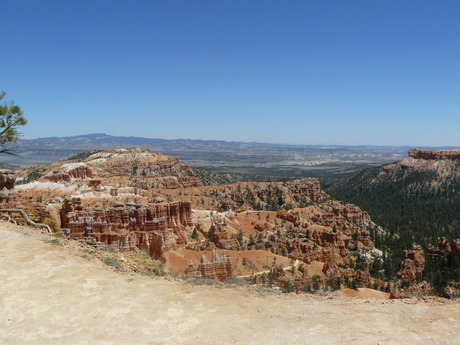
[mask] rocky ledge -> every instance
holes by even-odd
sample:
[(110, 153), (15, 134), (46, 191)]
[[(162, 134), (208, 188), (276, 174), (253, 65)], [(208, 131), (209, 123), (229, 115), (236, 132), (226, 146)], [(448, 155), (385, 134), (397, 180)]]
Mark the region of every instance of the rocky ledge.
[(417, 149), (411, 149), (408, 153), (409, 157), (416, 159), (435, 160), (460, 160), (460, 149), (454, 150), (442, 150), (432, 151)]

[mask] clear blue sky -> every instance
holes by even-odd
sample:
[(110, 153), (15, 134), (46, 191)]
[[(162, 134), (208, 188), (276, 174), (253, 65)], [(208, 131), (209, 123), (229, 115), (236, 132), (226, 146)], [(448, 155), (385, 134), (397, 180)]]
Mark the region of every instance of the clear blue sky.
[(0, 90), (22, 107), (29, 122), (23, 130), (24, 138), (77, 135), (100, 132), (108, 134), (157, 138), (180, 138), (310, 144), (347, 144), (460, 146), (460, 1), (387, 0), (339, 1), (254, 1), (248, 0), (118, 1), (42, 1), (0, 0), (1, 20)]

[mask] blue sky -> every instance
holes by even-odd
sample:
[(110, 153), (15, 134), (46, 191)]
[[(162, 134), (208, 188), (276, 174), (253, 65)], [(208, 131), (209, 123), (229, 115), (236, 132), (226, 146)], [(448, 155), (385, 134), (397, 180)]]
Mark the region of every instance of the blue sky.
[(340, 144), (460, 146), (460, 1), (369, 1), (250, 1), (191, 1), (98, 1), (0, 1), (2, 42), (0, 61), (0, 88), (23, 109), (29, 124), (22, 130), (26, 139), (51, 136), (66, 136), (102, 132), (107, 134), (159, 138), (180, 138), (306, 144)]

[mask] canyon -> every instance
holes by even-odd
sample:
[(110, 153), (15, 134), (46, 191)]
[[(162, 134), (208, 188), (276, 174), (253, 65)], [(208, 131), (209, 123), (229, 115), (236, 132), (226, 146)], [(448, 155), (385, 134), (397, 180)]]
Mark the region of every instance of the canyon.
[(313, 177), (281, 182), (243, 182), (223, 185), (205, 186), (193, 169), (179, 163), (178, 159), (147, 150), (134, 149), (83, 152), (68, 160), (54, 163), (47, 167), (24, 170), (18, 176), (18, 184), (15, 188), (25, 209), (39, 221), (53, 227), (54, 231), (66, 237), (90, 244), (97, 248), (119, 252), (143, 250), (153, 258), (163, 262), (168, 273), (192, 277), (225, 281), (237, 277), (251, 277), (258, 282), (274, 279), (274, 284), (282, 288), (285, 284), (302, 291), (316, 284), (317, 289), (332, 286), (347, 287), (352, 281), (359, 286), (389, 289), (390, 285), (370, 275), (367, 269), (355, 267), (356, 261), (372, 262), (380, 259), (382, 252), (374, 247), (370, 231), (384, 233), (383, 229), (373, 223), (368, 214), (355, 206), (331, 199), (321, 188), (319, 181)]
[[(460, 321), (458, 311), (459, 283), (454, 281), (443, 287), (442, 294), (450, 299), (431, 297), (435, 290), (428, 280), (430, 262), (454, 262), (460, 258), (460, 243), (458, 239), (441, 237), (427, 249), (416, 244), (394, 256), (401, 264), (390, 282), (384, 275), (386, 260), (391, 253), (382, 241), (395, 235), (373, 222), (368, 212), (355, 205), (337, 200), (323, 190), (317, 178), (305, 178), (275, 182), (240, 182), (206, 186), (201, 174), (171, 157), (147, 150), (124, 149), (83, 153), (71, 159), (54, 163), (50, 166), (0, 173), (0, 201), (3, 219), (25, 224), (12, 210), (25, 210), (34, 221), (52, 228), (53, 234), (45, 234), (44, 228), (31, 229), (5, 222), (0, 223), (0, 238), (4, 247), (0, 253), (1, 305), (5, 318), (0, 320), (0, 342), (19, 344), (25, 340), (46, 343), (87, 343), (96, 337), (111, 344), (152, 342), (152, 337), (165, 344), (214, 343), (267, 343), (286, 344), (308, 342), (320, 344), (339, 343), (456, 343)], [(407, 157), (408, 163), (420, 166), (422, 158)], [(382, 167), (381, 174), (392, 172)]]
[[(236, 278), (289, 291), (315, 291), (323, 289), (358, 288), (371, 288), (392, 293), (391, 297), (400, 298), (422, 293), (428, 295), (432, 293), (430, 284), (425, 281), (425, 253), (417, 246), (400, 254), (401, 265), (393, 282), (389, 282), (382, 274), (385, 257), (382, 248), (376, 248), (373, 238), (387, 237), (386, 230), (374, 223), (367, 212), (354, 205), (336, 200), (322, 190), (319, 179), (307, 178), (277, 182), (240, 182), (206, 186), (202, 179), (203, 174), (179, 162), (177, 158), (142, 149), (120, 149), (104, 151), (88, 151), (64, 161), (54, 163), (47, 167), (27, 169), (16, 173), (18, 185), (13, 189), (9, 175), (4, 176), (4, 193), (15, 195), (15, 199), (38, 222), (46, 224), (64, 237), (86, 243), (98, 249), (115, 252), (143, 251), (163, 264), (167, 273), (195, 279), (210, 279), (225, 281)], [(422, 153), (413, 149), (400, 166), (426, 158), (418, 158)], [(390, 166), (383, 166), (381, 171), (385, 173)], [(454, 285), (450, 290), (452, 297), (456, 290)]]
[(460, 195), (458, 191), (460, 187), (460, 150), (440, 150), (432, 151), (417, 149), (411, 149), (406, 158), (401, 161), (373, 168), (366, 169), (354, 176), (346, 178), (328, 189), (329, 193), (338, 198), (358, 205), (369, 212), (373, 220), (384, 228), (391, 236), (382, 237), (377, 241), (390, 249), (387, 256), (386, 273), (390, 278), (395, 272), (403, 287), (399, 289), (399, 294), (408, 289), (421, 294), (430, 289), (424, 282), (428, 283), (435, 294), (445, 296), (453, 296), (456, 290), (450, 284), (460, 281), (460, 266), (457, 247), (460, 236)]

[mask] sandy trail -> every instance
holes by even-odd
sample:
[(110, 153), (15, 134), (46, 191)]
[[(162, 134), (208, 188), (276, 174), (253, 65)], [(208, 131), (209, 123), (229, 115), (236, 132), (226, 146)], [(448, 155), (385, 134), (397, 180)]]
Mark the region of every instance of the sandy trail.
[(266, 294), (262, 296), (242, 288), (218, 288), (203, 286), (193, 286), (160, 278), (153, 278), (114, 272), (99, 261), (92, 261), (79, 257), (77, 251), (43, 242), (48, 236), (2, 222), (0, 228), (0, 344), (241, 344), (458, 344), (460, 333), (460, 302), (429, 300), (359, 300), (336, 296), (286, 295)]

